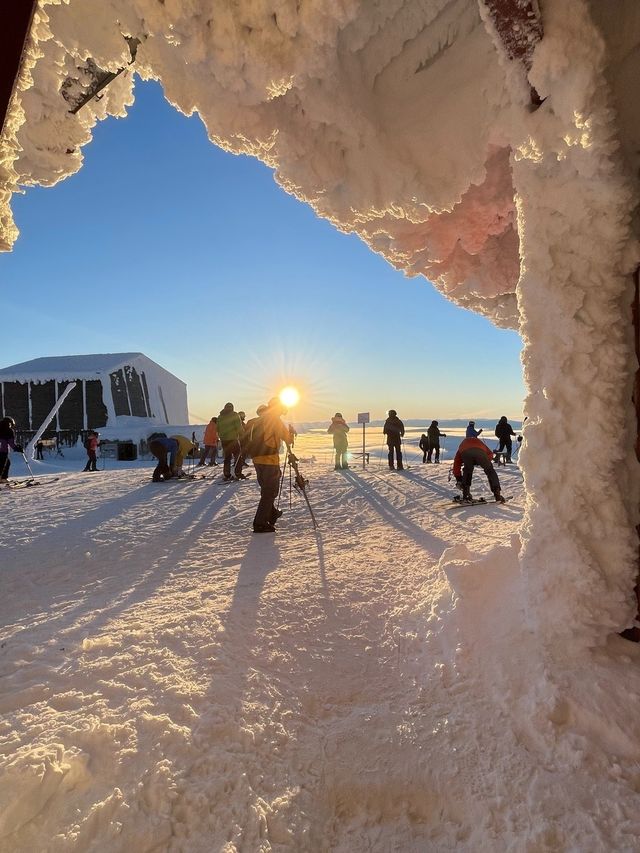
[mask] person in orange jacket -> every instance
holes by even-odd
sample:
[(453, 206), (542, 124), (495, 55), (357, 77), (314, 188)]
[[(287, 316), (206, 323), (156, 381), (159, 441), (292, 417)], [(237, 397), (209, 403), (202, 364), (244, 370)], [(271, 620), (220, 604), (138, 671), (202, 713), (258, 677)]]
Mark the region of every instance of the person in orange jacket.
[(199, 461), (195, 467), (203, 467), (209, 454), (211, 458), (208, 466), (213, 466), (217, 465), (216, 459), (217, 451), (218, 434), (217, 429), (217, 417), (212, 417), (209, 423), (205, 429), (203, 441), (204, 446), (201, 452)]
[(474, 469), (477, 464), (485, 472), (491, 489), (497, 502), (505, 503), (505, 500), (501, 493), (501, 488), (498, 476), (492, 464), (494, 453), (483, 441), (475, 437), (469, 437), (462, 441), (456, 453), (453, 464), (453, 471), (458, 487), (462, 489), (462, 500), (472, 500), (470, 489)]

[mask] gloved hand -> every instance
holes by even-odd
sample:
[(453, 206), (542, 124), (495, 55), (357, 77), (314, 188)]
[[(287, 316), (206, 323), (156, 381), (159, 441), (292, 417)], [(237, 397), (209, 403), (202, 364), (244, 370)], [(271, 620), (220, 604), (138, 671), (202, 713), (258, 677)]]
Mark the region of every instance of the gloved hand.
[(23, 453), (24, 451), (22, 446), (20, 445), (15, 445), (15, 451), (19, 453)]
[(522, 435), (518, 435), (517, 437), (517, 441), (520, 442), (522, 442), (523, 438)]

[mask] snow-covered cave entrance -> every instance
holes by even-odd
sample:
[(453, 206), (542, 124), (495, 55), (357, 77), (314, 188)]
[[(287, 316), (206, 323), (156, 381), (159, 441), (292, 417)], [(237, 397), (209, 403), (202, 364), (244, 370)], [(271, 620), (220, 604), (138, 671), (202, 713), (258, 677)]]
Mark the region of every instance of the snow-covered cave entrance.
[[(528, 82), (522, 64), (508, 60), (504, 36), (479, 0), (394, 0), (380, 4), (353, 0), (338, 5), (286, 2), (215, 4), (197, 0), (188, 5), (157, 0), (40, 2), (6, 132), (1, 177), (5, 190), (0, 218), (5, 248), (16, 238), (7, 203), (16, 184), (51, 184), (78, 169), (94, 123), (110, 114), (123, 115), (133, 98), (133, 74), (161, 80), (169, 101), (188, 115), (198, 110), (213, 142), (229, 150), (255, 155), (274, 168), (281, 184), (341, 229), (355, 232), (397, 267), (429, 279), (452, 300), (522, 333), (528, 423), (522, 457), (529, 504), (522, 532), (521, 564), (527, 582), (529, 619), (544, 641), (567, 648), (592, 644), (630, 624), (634, 613), (633, 585), (636, 570), (637, 470), (633, 449), (635, 426), (631, 398), (635, 363), (630, 324), (631, 272), (638, 259), (632, 220), (637, 194), (616, 146), (630, 147), (625, 75), (618, 70), (635, 52), (640, 24), (629, 1), (618, 23), (626, 32), (611, 31), (598, 0), (547, 0), (542, 10), (544, 37), (530, 52)], [(84, 103), (104, 73), (121, 71), (99, 95)], [(619, 439), (593, 460), (615, 423)], [(530, 86), (545, 102), (532, 112)]]

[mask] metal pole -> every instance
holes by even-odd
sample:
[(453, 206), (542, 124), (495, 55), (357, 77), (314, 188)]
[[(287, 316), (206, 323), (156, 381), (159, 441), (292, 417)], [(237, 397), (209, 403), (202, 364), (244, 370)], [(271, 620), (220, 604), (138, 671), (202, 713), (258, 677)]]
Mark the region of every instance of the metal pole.
[(366, 425), (363, 421), (362, 428), (363, 426), (363, 436), (362, 457), (362, 467), (364, 471), (365, 469), (365, 444), (366, 446), (365, 437), (365, 429)]

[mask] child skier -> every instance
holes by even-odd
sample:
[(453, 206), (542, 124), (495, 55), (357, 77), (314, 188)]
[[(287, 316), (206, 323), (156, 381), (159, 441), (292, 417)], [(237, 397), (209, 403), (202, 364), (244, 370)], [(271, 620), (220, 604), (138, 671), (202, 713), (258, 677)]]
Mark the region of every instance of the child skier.
[[(419, 447), (423, 452), (423, 458), (422, 462), (425, 463), (427, 462), (427, 454), (429, 450), (429, 440), (426, 434), (422, 434), (419, 443)], [(428, 461), (431, 462), (430, 458)]]

